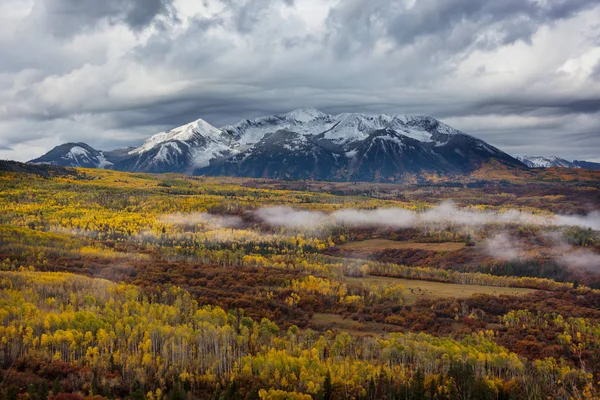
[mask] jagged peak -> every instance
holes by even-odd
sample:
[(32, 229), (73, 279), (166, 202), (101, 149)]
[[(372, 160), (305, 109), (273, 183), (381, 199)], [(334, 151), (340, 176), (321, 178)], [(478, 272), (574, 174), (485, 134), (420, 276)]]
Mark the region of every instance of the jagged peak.
[(159, 144), (171, 141), (185, 141), (192, 140), (194, 137), (199, 136), (207, 137), (215, 139), (219, 137), (223, 132), (202, 119), (198, 119), (187, 124), (171, 129), (171, 130), (158, 133), (152, 136), (145, 141), (143, 145), (129, 152), (129, 154), (143, 153), (154, 148)]

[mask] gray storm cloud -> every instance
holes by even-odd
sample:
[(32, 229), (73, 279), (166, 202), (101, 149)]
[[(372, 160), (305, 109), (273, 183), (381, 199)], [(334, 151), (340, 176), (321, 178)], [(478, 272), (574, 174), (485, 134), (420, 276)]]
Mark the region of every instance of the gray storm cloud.
[(172, 0), (47, 0), (37, 1), (30, 15), (31, 23), (38, 23), (54, 35), (64, 38), (86, 31), (92, 31), (100, 24), (105, 22), (113, 25), (123, 23), (134, 30), (139, 30), (148, 26), (159, 16), (170, 16), (172, 8)]
[(66, 141), (82, 141), (102, 150), (141, 144), (149, 135), (201, 118), (219, 126), (262, 115), (269, 115), (312, 106), (329, 113), (350, 112), (430, 115), (513, 154), (557, 155), (568, 158), (589, 159), (598, 158), (600, 111), (600, 48), (596, 39), (600, 36), (600, 6), (596, 0), (521, 1), (469, 0), (370, 1), (300, 0), (2, 0), (0, 8), (0, 158), (27, 161)]

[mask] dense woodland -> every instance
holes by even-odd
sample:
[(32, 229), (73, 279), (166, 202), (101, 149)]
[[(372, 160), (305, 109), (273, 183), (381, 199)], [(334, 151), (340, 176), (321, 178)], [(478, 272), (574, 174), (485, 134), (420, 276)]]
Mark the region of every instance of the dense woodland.
[[(558, 233), (570, 248), (590, 254), (600, 254), (599, 231), (577, 227), (484, 224), (480, 226), (437, 225), (399, 229), (334, 226), (314, 231), (273, 226), (258, 218), (255, 209), (278, 205), (327, 212), (344, 209), (370, 210), (395, 206), (420, 213), (448, 199), (476, 211), (500, 213), (513, 209), (533, 214), (586, 213), (598, 209), (598, 176), (567, 177), (561, 186), (556, 184), (556, 172), (530, 183), (528, 176), (510, 184), (471, 187), (374, 185), (351, 183), (337, 184), (135, 174), (98, 170), (43, 169), (0, 172), (0, 398), (13, 399), (345, 399), (594, 399), (600, 395), (600, 270), (563, 266), (543, 251)], [(530, 256), (526, 261), (499, 260), (484, 252), (483, 242), (498, 232), (518, 237)], [(403, 248), (351, 248), (354, 243), (378, 237), (405, 244)], [(458, 289), (446, 296), (425, 289), (427, 285), (481, 288), (478, 294), (466, 296)], [(423, 250), (412, 244), (461, 244), (456, 250)], [(502, 294), (505, 288), (523, 289), (522, 294)], [(344, 321), (347, 328), (339, 328), (333, 321)]]

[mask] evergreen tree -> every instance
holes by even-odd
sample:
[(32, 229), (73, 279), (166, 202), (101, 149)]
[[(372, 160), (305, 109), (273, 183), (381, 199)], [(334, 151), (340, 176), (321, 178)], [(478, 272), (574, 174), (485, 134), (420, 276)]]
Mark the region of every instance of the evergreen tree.
[(321, 391), (320, 398), (322, 400), (330, 400), (333, 392), (333, 387), (332, 382), (331, 375), (330, 371), (328, 371), (324, 379), (323, 384)]
[(419, 367), (414, 375), (411, 384), (411, 391), (413, 400), (425, 400), (426, 398), (425, 386), (424, 379), (424, 374)]

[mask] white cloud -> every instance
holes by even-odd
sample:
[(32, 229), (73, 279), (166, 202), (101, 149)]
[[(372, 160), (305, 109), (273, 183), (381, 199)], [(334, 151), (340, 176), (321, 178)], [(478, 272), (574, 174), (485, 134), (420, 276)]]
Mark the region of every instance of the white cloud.
[(437, 206), (428, 209), (421, 213), (402, 208), (380, 208), (372, 210), (354, 209), (345, 209), (328, 213), (280, 206), (259, 208), (254, 214), (264, 222), (270, 225), (298, 229), (306, 229), (311, 230), (325, 228), (337, 225), (343, 225), (351, 227), (368, 227), (403, 228), (425, 226), (447, 226), (451, 225), (466, 226), (482, 226), (488, 224), (497, 224), (501, 225), (512, 224), (547, 226), (575, 226), (600, 230), (600, 212), (595, 211), (585, 216), (536, 214), (528, 213), (512, 209), (501, 212), (486, 211), (470, 208), (458, 209), (453, 202), (443, 202)]

